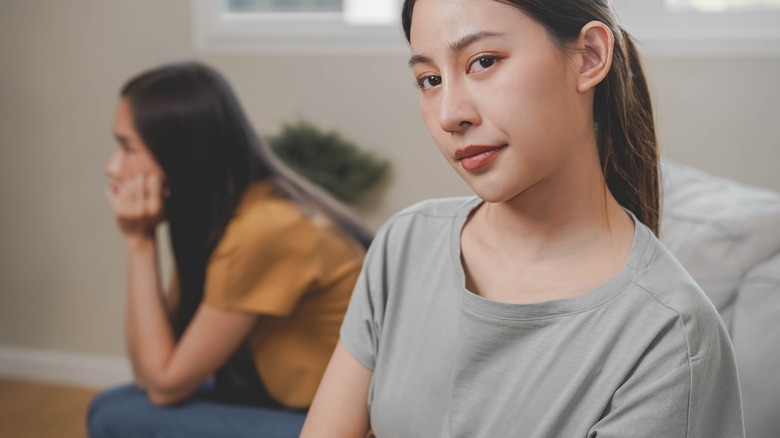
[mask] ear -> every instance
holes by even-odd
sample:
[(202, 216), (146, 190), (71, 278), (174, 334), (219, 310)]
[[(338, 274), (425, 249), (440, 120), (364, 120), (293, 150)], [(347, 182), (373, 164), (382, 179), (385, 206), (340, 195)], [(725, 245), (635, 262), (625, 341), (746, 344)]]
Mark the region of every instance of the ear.
[(607, 75), (611, 67), (614, 43), (614, 36), (611, 30), (603, 23), (599, 21), (591, 21), (583, 27), (577, 40), (576, 53), (579, 69), (577, 83), (579, 92), (583, 93), (593, 88), (601, 82)]

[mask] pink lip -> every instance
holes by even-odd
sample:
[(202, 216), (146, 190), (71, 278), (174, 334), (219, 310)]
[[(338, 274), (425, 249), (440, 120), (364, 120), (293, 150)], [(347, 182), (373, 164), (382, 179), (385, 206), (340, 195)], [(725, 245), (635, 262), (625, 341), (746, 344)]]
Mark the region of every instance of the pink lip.
[(459, 161), (465, 170), (474, 171), (486, 165), (494, 159), (498, 154), (502, 150), (506, 147), (506, 144), (496, 146), (482, 146), (472, 145), (457, 149), (455, 153), (455, 159)]

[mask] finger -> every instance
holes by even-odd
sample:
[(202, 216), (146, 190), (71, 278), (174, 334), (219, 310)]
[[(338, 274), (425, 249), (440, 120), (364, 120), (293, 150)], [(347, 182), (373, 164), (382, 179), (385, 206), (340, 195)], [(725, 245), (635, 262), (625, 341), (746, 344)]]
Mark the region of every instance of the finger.
[(131, 199), (132, 185), (133, 182), (131, 178), (130, 180), (126, 180), (121, 183), (118, 189), (117, 204), (117, 212), (122, 216), (126, 215), (128, 211), (131, 204), (130, 197)]
[(152, 217), (155, 217), (159, 215), (161, 210), (162, 195), (161, 190), (161, 181), (159, 176), (151, 174), (146, 178), (146, 189), (145, 193), (146, 199), (146, 214)]
[(142, 178), (142, 175), (136, 175), (128, 180), (124, 185), (122, 193), (121, 202), (122, 211), (125, 216), (129, 218), (136, 217), (138, 214), (138, 209), (137, 207), (139, 195), (138, 191), (140, 178)]
[(153, 195), (152, 188), (153, 180), (155, 175), (151, 174), (144, 174), (142, 181), (142, 188), (141, 192), (144, 203)]
[(130, 208), (131, 203), (130, 200), (132, 189), (132, 180), (126, 180), (116, 185), (118, 186), (113, 190), (109, 189), (109, 195), (115, 214), (118, 219), (127, 219), (130, 215)]
[(136, 178), (135, 183), (133, 198), (133, 211), (137, 218), (143, 217), (145, 208), (145, 200), (146, 196), (145, 191), (145, 182), (147, 175), (143, 174), (139, 174)]
[(140, 174), (135, 177), (135, 198), (133, 199), (139, 200), (143, 199), (145, 195), (144, 190), (145, 192), (145, 182), (147, 175), (143, 173)]
[(139, 175), (133, 177), (128, 179), (122, 184), (121, 191), (121, 199), (123, 204), (127, 207), (131, 206), (134, 200), (138, 196), (136, 195)]

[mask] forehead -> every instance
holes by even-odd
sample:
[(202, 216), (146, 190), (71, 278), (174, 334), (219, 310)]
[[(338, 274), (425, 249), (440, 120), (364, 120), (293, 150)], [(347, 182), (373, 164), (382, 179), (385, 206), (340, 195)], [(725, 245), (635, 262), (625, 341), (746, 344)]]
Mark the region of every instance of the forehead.
[(432, 50), (475, 33), (484, 32), (504, 34), (508, 36), (519, 36), (535, 27), (541, 27), (515, 7), (496, 0), (417, 0), (413, 10), (410, 34), (410, 43), (413, 52), (420, 50)]
[(128, 131), (134, 131), (134, 124), (132, 116), (132, 109), (129, 102), (126, 98), (119, 99), (116, 109), (114, 123), (115, 130)]

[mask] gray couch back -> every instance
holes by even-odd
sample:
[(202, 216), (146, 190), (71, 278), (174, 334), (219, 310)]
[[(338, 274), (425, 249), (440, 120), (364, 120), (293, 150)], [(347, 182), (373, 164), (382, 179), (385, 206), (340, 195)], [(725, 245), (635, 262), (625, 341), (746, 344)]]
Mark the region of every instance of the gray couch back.
[(675, 162), (665, 161), (662, 165), (663, 197), (660, 238), (691, 274), (719, 311), (729, 331), (736, 354), (743, 400), (746, 434), (752, 438), (777, 438), (780, 434), (780, 194), (727, 180)]

